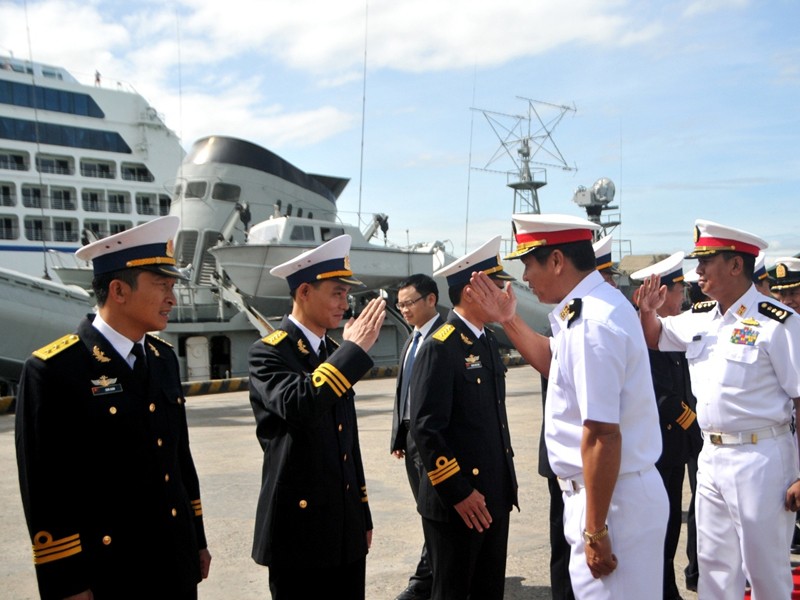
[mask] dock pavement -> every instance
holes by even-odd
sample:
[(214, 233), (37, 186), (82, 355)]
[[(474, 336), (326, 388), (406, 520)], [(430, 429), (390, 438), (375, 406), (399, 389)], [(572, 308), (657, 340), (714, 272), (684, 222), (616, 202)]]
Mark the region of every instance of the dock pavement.
[[(253, 416), (247, 390), (190, 396), (187, 405), (191, 444), (200, 479), (206, 531), (212, 558), (210, 577), (199, 586), (199, 600), (269, 600), (267, 568), (256, 565), (250, 557), (255, 508), (260, 485), (261, 451), (255, 436)], [(374, 525), (373, 545), (367, 559), (366, 599), (371, 600), (393, 600), (405, 587), (419, 557), (422, 540), (420, 518), (415, 509), (402, 461), (390, 456), (389, 447), (395, 379), (389, 377), (361, 380), (355, 387), (361, 446)], [(531, 367), (524, 365), (510, 368), (507, 375), (507, 407), (519, 487), (519, 509), (511, 513), (505, 593), (506, 600), (545, 600), (550, 598), (548, 522), (549, 498), (545, 479), (537, 474), (539, 434), (543, 417), (539, 377)], [(0, 414), (0, 505), (4, 506), (0, 532), (0, 597), (12, 600), (35, 600), (38, 596), (29, 541), (18, 489), (14, 443), (14, 414)], [(686, 533), (684, 524), (675, 565), (679, 588), (684, 600), (694, 600), (697, 595), (682, 588)], [(684, 512), (688, 503), (688, 481), (684, 492)]]

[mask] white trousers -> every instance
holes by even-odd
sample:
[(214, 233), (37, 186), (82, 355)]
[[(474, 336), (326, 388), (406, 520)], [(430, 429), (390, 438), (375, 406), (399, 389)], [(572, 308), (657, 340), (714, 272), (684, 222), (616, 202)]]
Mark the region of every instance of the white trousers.
[(581, 600), (656, 600), (662, 598), (664, 541), (668, 516), (668, 498), (661, 478), (656, 469), (652, 468), (644, 472), (624, 476), (618, 480), (613, 493), (607, 521), (613, 551), (618, 561), (618, 567), (610, 575), (594, 579), (587, 565), (583, 536), (585, 521), (585, 490), (574, 492), (564, 492), (564, 515), (565, 537), (571, 548), (569, 571), (575, 598)]
[(793, 586), (791, 573), (790, 550), (795, 514), (784, 509), (785, 492), (798, 474), (798, 452), (794, 435), (787, 433), (776, 438), (761, 440), (756, 444), (714, 446), (706, 440), (698, 460), (696, 510), (699, 573), (698, 600), (742, 600), (746, 579), (751, 583), (751, 600), (781, 600), (790, 598)]

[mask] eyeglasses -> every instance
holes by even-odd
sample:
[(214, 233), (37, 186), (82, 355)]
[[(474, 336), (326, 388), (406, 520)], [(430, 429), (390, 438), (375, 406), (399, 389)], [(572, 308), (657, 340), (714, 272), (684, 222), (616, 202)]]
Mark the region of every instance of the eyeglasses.
[(409, 308), (414, 305), (418, 301), (423, 299), (423, 296), (421, 296), (416, 299), (411, 301), (399, 302), (397, 302), (395, 306), (399, 310), (401, 310), (405, 308)]

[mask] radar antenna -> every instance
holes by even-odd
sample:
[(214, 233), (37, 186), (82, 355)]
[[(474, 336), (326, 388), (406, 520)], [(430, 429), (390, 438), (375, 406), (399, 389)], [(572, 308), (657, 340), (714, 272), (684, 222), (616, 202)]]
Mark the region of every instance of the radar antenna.
[[(514, 190), (513, 213), (540, 213), (538, 190), (546, 184), (546, 167), (552, 167), (567, 171), (576, 171), (577, 167), (568, 165), (552, 136), (552, 132), (568, 112), (577, 112), (574, 106), (558, 105), (517, 96), (527, 103), (527, 113), (522, 115), (513, 115), (482, 109), (473, 109), (481, 112), (500, 142), (500, 145), (482, 167), (470, 167), (483, 171), (501, 173), (507, 175), (507, 186)], [(504, 157), (509, 157), (515, 166), (514, 171), (503, 171), (492, 167)], [(547, 119), (543, 116), (546, 112), (551, 115)]]

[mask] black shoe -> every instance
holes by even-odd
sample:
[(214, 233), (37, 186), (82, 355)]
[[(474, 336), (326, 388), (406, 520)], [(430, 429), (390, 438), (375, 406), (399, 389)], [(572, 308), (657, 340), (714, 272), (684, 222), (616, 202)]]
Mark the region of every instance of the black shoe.
[(425, 592), (416, 588), (412, 586), (409, 586), (402, 592), (397, 596), (396, 600), (430, 600), (430, 591)]
[(693, 592), (697, 592), (697, 579), (687, 579), (685, 585), (686, 589)]

